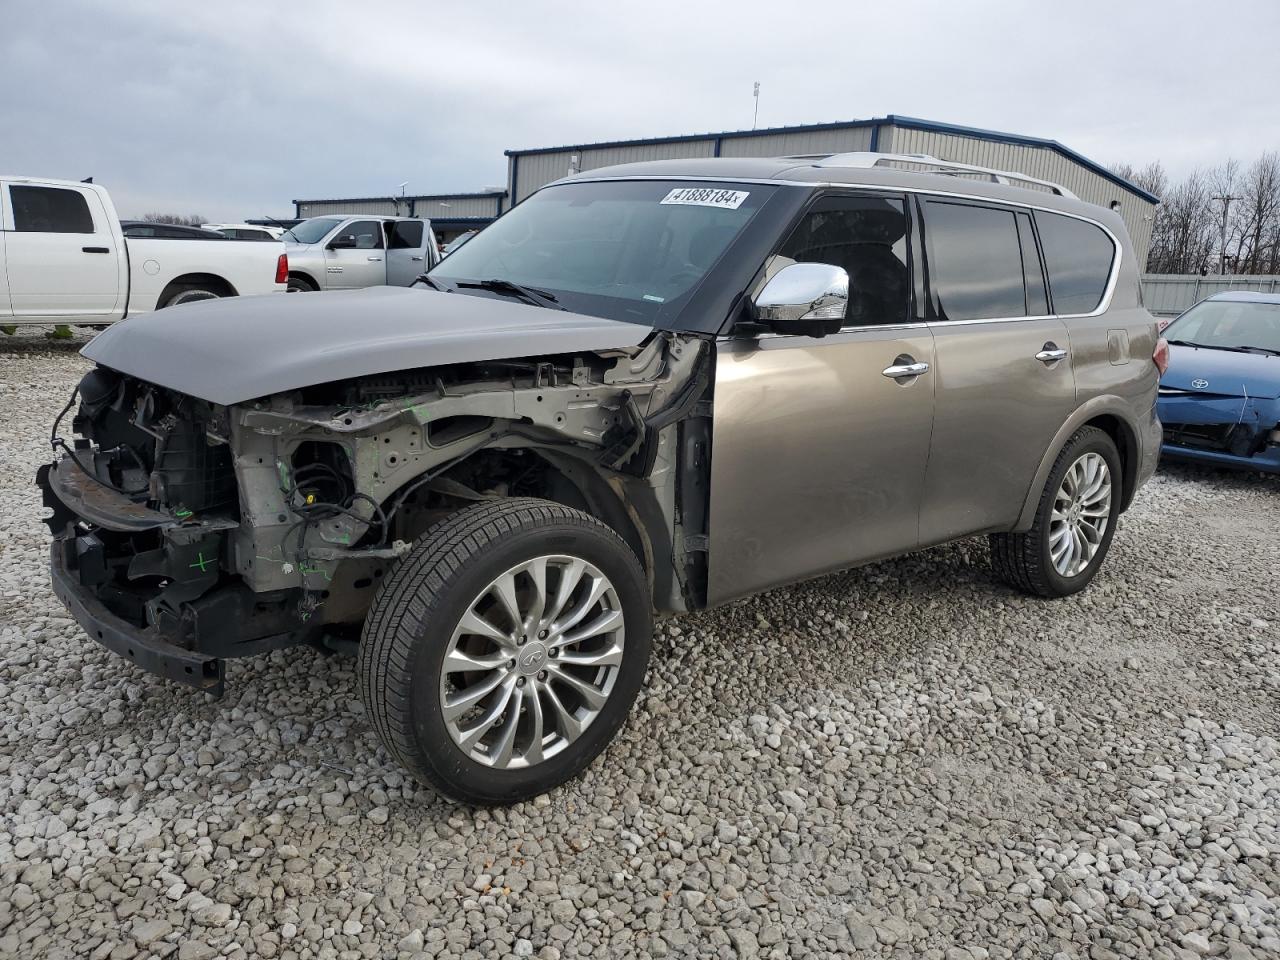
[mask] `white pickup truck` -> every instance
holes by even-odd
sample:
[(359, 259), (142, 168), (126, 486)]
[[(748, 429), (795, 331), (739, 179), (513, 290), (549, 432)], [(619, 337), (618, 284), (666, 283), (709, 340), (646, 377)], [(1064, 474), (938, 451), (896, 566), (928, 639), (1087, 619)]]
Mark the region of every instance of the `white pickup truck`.
[(0, 329), (18, 325), (109, 324), (133, 315), (193, 300), (286, 291), (289, 264), (283, 243), (230, 240), (214, 235), (206, 239), (126, 238), (107, 189), (93, 183), (0, 176)]

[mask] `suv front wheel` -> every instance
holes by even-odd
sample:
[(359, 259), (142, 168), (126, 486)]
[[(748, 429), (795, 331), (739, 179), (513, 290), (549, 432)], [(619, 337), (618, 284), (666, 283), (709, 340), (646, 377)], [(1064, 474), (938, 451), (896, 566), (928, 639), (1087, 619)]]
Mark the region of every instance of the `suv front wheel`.
[(1084, 589), (1096, 574), (1107, 553), (1114, 533), (1121, 505), (1121, 474), (1119, 454), (1110, 435), (1095, 427), (1083, 427), (1073, 435), (1059, 455), (1047, 479), (1031, 529), (1024, 533), (992, 534), (989, 539), (993, 566), (997, 575), (1024, 592), (1045, 597), (1063, 597)]
[(650, 651), (652, 618), (645, 577), (632, 551), (612, 529), (586, 514), (549, 501), (515, 498), (476, 505), (457, 512), (428, 531), (382, 584), (369, 612), (359, 647), (358, 670), (362, 697), (374, 727), (388, 752), (420, 780), (453, 799), (475, 804), (512, 803), (545, 792), (578, 775), (607, 745), (623, 723), (643, 681)]

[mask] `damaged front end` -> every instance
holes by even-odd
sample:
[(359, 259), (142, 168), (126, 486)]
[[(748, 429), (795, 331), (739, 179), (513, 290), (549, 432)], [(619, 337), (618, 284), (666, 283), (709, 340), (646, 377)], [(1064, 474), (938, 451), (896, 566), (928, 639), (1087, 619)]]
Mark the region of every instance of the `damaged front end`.
[(658, 333), (641, 347), (555, 357), (480, 362), (370, 376), (300, 389), (226, 407), (98, 367), (80, 382), (73, 444), (58, 437), (62, 416), (52, 435), (58, 458), (37, 472), (54, 536), (51, 563), (55, 592), (91, 637), (147, 670), (217, 695), (223, 690), (225, 659), (306, 643), (352, 645), (379, 583), (395, 559), (441, 518), (475, 500), (522, 495), (546, 497), (590, 511), (620, 531), (649, 569), (656, 605), (667, 610), (701, 605), (705, 581), (709, 352), (700, 338)]
[(1225, 395), (1165, 386), (1160, 386), (1157, 411), (1163, 427), (1163, 454), (1174, 458), (1194, 460), (1226, 466), (1280, 473), (1280, 400), (1274, 398)]

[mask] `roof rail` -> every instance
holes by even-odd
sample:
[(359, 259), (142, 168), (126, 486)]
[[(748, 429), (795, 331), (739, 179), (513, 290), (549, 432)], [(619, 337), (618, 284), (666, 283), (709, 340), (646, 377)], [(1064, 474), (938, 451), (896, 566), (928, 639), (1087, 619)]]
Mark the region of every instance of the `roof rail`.
[(997, 183), (1016, 185), (1023, 183), (1037, 185), (1057, 195), (1074, 199), (1077, 195), (1059, 184), (1020, 173), (943, 160), (924, 154), (892, 154), (868, 152), (853, 152), (827, 155), (815, 161), (815, 167), (871, 168), (881, 164), (895, 163), (908, 164), (929, 168), (925, 172), (953, 176), (961, 176), (967, 174), (980, 174)]

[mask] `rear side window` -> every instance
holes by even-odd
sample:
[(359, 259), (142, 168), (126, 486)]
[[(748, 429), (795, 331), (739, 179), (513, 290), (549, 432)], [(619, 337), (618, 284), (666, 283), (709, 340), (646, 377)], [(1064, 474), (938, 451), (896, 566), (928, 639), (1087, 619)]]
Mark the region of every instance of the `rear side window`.
[(930, 252), (929, 271), (944, 320), (994, 319), (1026, 316), (1022, 249), (1014, 213), (1006, 210), (973, 205), (930, 200), (926, 204), (926, 234)]
[(94, 230), (92, 217), (84, 195), (76, 190), (35, 186), (11, 185), (10, 192), (15, 231), (26, 232), (92, 234)]
[(867, 325), (905, 322), (909, 305), (910, 277), (907, 258), (907, 218), (902, 201), (888, 198), (831, 196), (822, 199), (807, 213), (779, 251), (774, 263), (780, 267), (788, 261), (829, 264), (845, 269), (849, 276), (849, 295), (845, 325)]
[(1054, 312), (1058, 314), (1087, 314), (1097, 309), (1105, 292), (1115, 255), (1115, 245), (1107, 234), (1096, 225), (1071, 217), (1038, 211), (1035, 215), (1048, 274)]
[(420, 221), (394, 221), (389, 224), (390, 230), (389, 249), (417, 249), (422, 246), (423, 230), (424, 224)]

